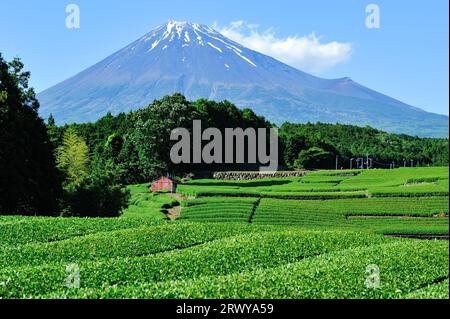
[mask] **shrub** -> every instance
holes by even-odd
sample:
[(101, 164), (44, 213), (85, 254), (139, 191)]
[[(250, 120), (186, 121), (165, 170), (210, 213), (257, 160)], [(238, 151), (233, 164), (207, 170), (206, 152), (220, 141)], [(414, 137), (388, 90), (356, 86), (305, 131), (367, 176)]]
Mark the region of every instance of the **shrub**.
[(122, 210), (128, 207), (128, 202), (130, 195), (130, 191), (114, 183), (108, 176), (95, 176), (95, 175), (88, 178), (79, 185), (66, 188), (63, 200), (63, 215), (66, 216), (91, 217), (115, 217), (120, 216)]

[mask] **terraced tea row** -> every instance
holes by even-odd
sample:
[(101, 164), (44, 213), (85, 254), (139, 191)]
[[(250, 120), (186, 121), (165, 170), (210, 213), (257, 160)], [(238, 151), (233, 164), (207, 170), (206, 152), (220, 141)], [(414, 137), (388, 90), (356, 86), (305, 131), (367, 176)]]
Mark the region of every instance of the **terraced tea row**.
[(189, 207), (183, 209), (179, 219), (204, 222), (237, 222), (246, 223), (250, 221), (255, 224), (294, 226), (317, 229), (333, 229), (366, 230), (389, 234), (443, 234), (448, 233), (448, 198), (381, 198), (328, 200), (316, 201), (306, 200), (302, 201), (298, 200), (263, 199), (245, 198), (245, 202), (240, 202), (241, 198), (215, 197), (213, 198), (202, 198), (184, 202), (184, 205)]
[[(279, 266), (289, 263), (296, 262), (305, 258), (338, 250), (374, 245), (390, 242), (405, 241), (375, 235), (347, 232), (307, 232), (295, 230), (279, 231), (266, 231), (259, 233), (248, 233), (238, 228), (243, 235), (220, 239), (189, 248), (169, 251), (161, 253), (137, 257), (137, 251), (132, 249), (129, 257), (119, 256), (104, 246), (104, 255), (111, 254), (110, 258), (93, 261), (81, 260), (76, 264), (79, 264), (81, 288), (96, 289), (103, 287), (134, 285), (172, 280), (186, 280), (208, 276), (218, 276)], [(71, 290), (62, 286), (67, 275), (64, 263), (51, 263), (46, 265), (36, 266), (27, 266), (4, 269), (0, 271), (0, 282), (7, 282), (7, 285), (0, 289), (0, 297), (37, 297), (41, 295), (48, 295), (58, 291), (60, 296)], [(166, 245), (172, 245), (163, 238), (160, 240)], [(145, 255), (151, 251), (145, 249), (140, 252)], [(216, 225), (205, 225), (206, 228), (216, 228)], [(119, 249), (127, 251), (124, 246)], [(134, 241), (128, 243), (133, 246)], [(70, 260), (75, 263), (76, 258)]]
[(152, 254), (164, 251), (189, 247), (201, 244), (210, 241), (245, 233), (261, 232), (272, 227), (252, 227), (248, 225), (215, 225), (182, 223), (178, 225), (173, 223), (169, 223), (165, 225), (145, 227), (98, 233), (45, 244), (27, 244), (16, 247), (6, 246), (0, 246), (0, 268), (14, 268), (24, 266), (35, 266), (50, 263), (69, 263), (106, 258), (129, 257)]
[(108, 219), (106, 218), (65, 218), (43, 217), (24, 217), (14, 218), (0, 217), (0, 246), (5, 245), (19, 245), (29, 243), (50, 242), (67, 239), (73, 237), (86, 235), (101, 232), (125, 229), (148, 225), (149, 226), (161, 223), (155, 220), (144, 218), (129, 218), (125, 217)]
[(179, 278), (169, 281), (136, 284), (125, 286), (120, 285), (103, 289), (89, 288), (70, 292), (68, 297), (99, 298), (243, 298), (271, 299), (276, 298), (341, 298), (407, 298), (429, 296), (437, 296), (441, 298), (448, 298), (448, 279), (449, 275), (448, 260), (448, 242), (417, 241), (409, 240), (398, 242), (392, 242), (368, 246), (364, 245), (354, 248), (334, 251), (278, 266), (274, 266), (236, 272), (229, 274), (190, 278)]
[(202, 198), (183, 202), (183, 206), (188, 206), (182, 209), (182, 213), (178, 220), (205, 221), (218, 221), (239, 222), (248, 223), (259, 199), (253, 198), (246, 198), (243, 200), (240, 198), (231, 198), (221, 197), (219, 198)]
[(196, 180), (180, 185), (178, 191), (187, 196), (232, 196), (274, 198), (313, 199), (342, 198), (399, 196), (414, 197), (448, 196), (449, 189), (448, 182), (448, 167), (438, 167), (436, 168), (404, 168), (389, 170), (329, 171), (308, 172), (304, 177), (277, 179), (270, 178), (253, 181), (228, 181), (206, 180)]
[[(448, 233), (448, 216), (448, 201), (444, 198), (423, 198), (410, 201), (400, 198), (389, 198), (383, 199), (373, 198), (375, 199), (355, 200), (304, 201), (290, 201), (284, 200), (262, 199), (252, 219), (254, 224), (291, 225), (295, 225), (307, 228), (352, 229), (366, 230), (389, 234), (403, 233), (407, 234), (424, 233)], [(350, 217), (354, 215), (362, 215), (366, 217)], [(423, 215), (430, 218), (417, 218)], [(374, 217), (376, 216), (393, 216), (391, 217)], [(408, 215), (412, 218), (403, 218)]]
[(272, 199), (262, 199), (256, 214), (268, 213), (271, 215), (275, 215), (279, 213), (290, 213), (294, 215), (299, 215), (303, 212), (308, 212), (327, 213), (331, 214), (336, 213), (343, 216), (369, 215), (374, 216), (419, 216), (428, 217), (436, 215), (444, 216), (449, 214), (449, 206), (448, 197), (438, 198), (380, 198), (358, 199), (347, 199), (314, 201), (295, 201)]

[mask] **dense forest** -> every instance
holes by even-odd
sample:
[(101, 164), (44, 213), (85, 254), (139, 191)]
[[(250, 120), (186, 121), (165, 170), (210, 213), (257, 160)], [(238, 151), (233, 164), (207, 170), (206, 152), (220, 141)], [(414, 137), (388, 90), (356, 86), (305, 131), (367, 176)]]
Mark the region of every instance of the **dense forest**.
[[(167, 174), (182, 176), (193, 171), (243, 169), (256, 169), (257, 165), (172, 164), (169, 155), (174, 141), (170, 141), (170, 134), (173, 129), (183, 127), (191, 131), (193, 120), (202, 120), (202, 128), (215, 127), (222, 132), (227, 128), (270, 128), (274, 126), (263, 117), (257, 115), (250, 109), (240, 109), (228, 101), (218, 102), (202, 99), (192, 102), (180, 94), (164, 97), (137, 111), (113, 116), (110, 112), (94, 123), (74, 124), (58, 126), (52, 116), (45, 123), (38, 115), (39, 104), (32, 88), (27, 87), (30, 73), (23, 71), (23, 64), (17, 59), (7, 62), (0, 57), (0, 214), (61, 214), (65, 216), (117, 216), (127, 204), (129, 195), (122, 185), (147, 182), (160, 175)], [(364, 167), (381, 168), (405, 166), (448, 165), (448, 139), (421, 138), (387, 133), (369, 127), (335, 124), (297, 124), (285, 123), (279, 128), (279, 164), (281, 169), (304, 169)]]
[[(284, 163), (290, 166), (303, 166), (298, 163), (300, 152), (306, 153), (311, 152), (311, 148), (315, 148), (317, 154), (321, 154), (323, 159), (317, 158), (310, 164), (310, 168), (333, 168), (336, 164), (336, 156), (338, 156), (338, 168), (350, 168), (351, 162), (353, 168), (357, 168), (357, 159), (360, 167), (367, 162), (369, 157), (369, 167), (376, 168), (389, 168), (393, 163), (393, 167), (414, 166), (439, 166), (448, 165), (449, 149), (448, 139), (438, 138), (422, 138), (399, 134), (391, 134), (369, 127), (362, 127), (351, 125), (316, 123), (299, 124), (285, 123), (280, 128), (281, 139), (284, 145), (283, 157)], [(299, 160), (304, 160), (301, 155)], [(295, 165), (296, 159), (298, 165)]]

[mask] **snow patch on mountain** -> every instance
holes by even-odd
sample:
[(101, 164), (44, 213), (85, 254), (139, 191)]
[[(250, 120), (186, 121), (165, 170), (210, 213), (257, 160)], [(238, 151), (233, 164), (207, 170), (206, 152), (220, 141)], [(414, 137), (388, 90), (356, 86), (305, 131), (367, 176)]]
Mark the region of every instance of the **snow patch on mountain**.
[(212, 42), (207, 42), (208, 44), (209, 45), (213, 48), (220, 52), (221, 53), (223, 53), (223, 51), (219, 48), (211, 43)]

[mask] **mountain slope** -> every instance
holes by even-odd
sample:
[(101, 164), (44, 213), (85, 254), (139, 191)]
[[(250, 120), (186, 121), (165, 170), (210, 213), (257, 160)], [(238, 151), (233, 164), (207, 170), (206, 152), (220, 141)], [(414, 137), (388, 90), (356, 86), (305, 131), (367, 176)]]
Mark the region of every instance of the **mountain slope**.
[(373, 126), (391, 132), (428, 136), (448, 136), (448, 117), (426, 112), (364, 87), (348, 78), (336, 79), (322, 79), (297, 70), (270, 57), (248, 49), (222, 35), (208, 26), (184, 22), (170, 21), (105, 59), (71, 78), (39, 94), (38, 98), (41, 103), (40, 115), (47, 117), (51, 112), (59, 123), (94, 121), (109, 111), (113, 113), (130, 111), (147, 105), (154, 99), (176, 92), (182, 93), (189, 99), (207, 98), (217, 100), (227, 99), (241, 107), (250, 107), (258, 113), (279, 124), (284, 121), (305, 122), (309, 121), (336, 122)]

